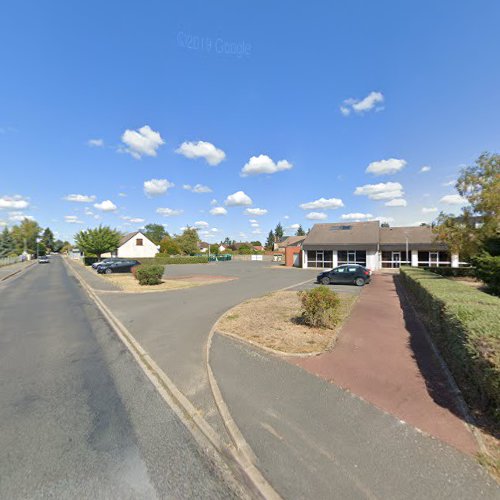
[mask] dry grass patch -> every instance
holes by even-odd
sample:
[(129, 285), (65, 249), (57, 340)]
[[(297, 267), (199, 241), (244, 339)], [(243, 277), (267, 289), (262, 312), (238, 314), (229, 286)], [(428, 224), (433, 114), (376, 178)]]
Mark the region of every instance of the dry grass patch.
[(300, 317), (301, 305), (297, 292), (291, 291), (280, 291), (258, 298), (249, 300), (231, 309), (220, 319), (216, 326), (217, 330), (223, 333), (237, 336), (243, 339), (261, 346), (285, 353), (294, 354), (305, 354), (325, 351), (332, 347), (343, 323), (348, 316), (357, 297), (347, 294), (339, 294), (341, 301), (339, 313), (340, 321), (335, 329), (312, 328), (304, 325)]

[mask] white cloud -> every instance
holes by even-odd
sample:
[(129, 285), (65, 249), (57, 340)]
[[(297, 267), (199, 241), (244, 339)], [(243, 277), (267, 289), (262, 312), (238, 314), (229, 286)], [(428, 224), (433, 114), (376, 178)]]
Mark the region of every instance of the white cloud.
[(144, 187), (144, 193), (148, 196), (152, 197), (153, 196), (158, 196), (166, 193), (168, 189), (174, 187), (174, 184), (170, 182), (166, 179), (150, 179), (152, 180), (145, 181), (143, 185)]
[(64, 216), (64, 218), (66, 223), (77, 224), (83, 224), (83, 221), (79, 220), (77, 216), (72, 215), (71, 215)]
[(434, 213), (438, 211), (438, 209), (434, 207), (423, 207), (421, 211), (422, 211), (422, 213), (426, 214), (430, 213)]
[(457, 181), (458, 180), (454, 179), (452, 180), (451, 180), (442, 184), (443, 186), (448, 187), (455, 186), (455, 185)]
[(185, 190), (191, 191), (195, 193), (209, 193), (213, 190), (209, 187), (201, 184), (197, 184), (194, 186), (192, 186), (188, 184), (185, 184), (181, 187)]
[(209, 227), (209, 223), (205, 221), (197, 221), (194, 223), (194, 227), (199, 228), (205, 228)]
[(261, 235), (262, 233), (261, 229), (253, 229), (255, 230), (251, 231), (251, 234), (257, 235)]
[(141, 223), (145, 222), (145, 219), (141, 218), (126, 216), (122, 216), (121, 218), (131, 223)]
[(122, 141), (127, 147), (122, 150), (132, 155), (136, 159), (140, 159), (143, 155), (157, 157), (157, 150), (164, 142), (159, 132), (153, 131), (148, 124), (136, 130), (131, 130), (127, 129), (122, 136)]
[(400, 171), (405, 167), (407, 163), (405, 160), (401, 159), (390, 158), (390, 159), (371, 162), (366, 169), (366, 173), (370, 173), (376, 175), (385, 175), (392, 174), (396, 173)]
[(119, 195), (117, 196), (122, 197), (127, 197), (127, 194), (123, 192), (121, 192), (117, 194)]
[(312, 202), (304, 203), (300, 205), (300, 208), (305, 210), (324, 209), (336, 209), (344, 206), (344, 205), (341, 199), (333, 198), (327, 199), (321, 198)]
[(355, 195), (359, 195), (366, 196), (373, 200), (381, 200), (395, 198), (399, 198), (404, 195), (403, 188), (401, 184), (396, 182), (388, 182), (386, 183), (372, 184), (368, 184), (363, 186), (357, 187), (354, 192)]
[(175, 152), (181, 154), (187, 158), (192, 159), (204, 158), (210, 166), (215, 166), (222, 162), (225, 159), (226, 155), (224, 151), (215, 147), (213, 144), (204, 141), (192, 142), (183, 142)]
[(401, 198), (396, 198), (398, 199), (393, 199), (387, 202), (385, 202), (385, 206), (394, 207), (405, 207), (407, 206), (407, 202), (406, 200)]
[(460, 194), (453, 194), (449, 195), (446, 195), (441, 198), (439, 202), (450, 205), (463, 205), (467, 204), (467, 200), (459, 195)]
[(19, 195), (15, 195), (13, 196), (4, 196), (0, 198), (0, 209), (24, 209), (29, 206), (29, 202), (23, 196)]
[(378, 216), (373, 219), (374, 220), (376, 220), (380, 222), (381, 223), (392, 223), (394, 222), (394, 218), (393, 217), (379, 216)]
[(241, 171), (241, 174), (243, 177), (251, 175), (266, 174), (272, 174), (280, 171), (292, 169), (293, 165), (286, 160), (281, 160), (276, 163), (268, 156), (262, 154), (258, 156), (252, 156), (248, 162), (246, 163)]
[(32, 221), (36, 219), (33, 216), (24, 214), (22, 211), (12, 211), (8, 213), (9, 215), (9, 220), (15, 222), (20, 222), (26, 219), (27, 219)]
[(361, 220), (372, 219), (374, 215), (367, 213), (347, 213), (349, 214), (345, 214), (341, 215), (341, 219), (344, 220), (357, 220), (357, 221)]
[(104, 142), (103, 139), (91, 139), (87, 141), (87, 145), (90, 147), (102, 147), (104, 146)]
[(249, 223), (257, 223), (259, 222), (255, 219), (249, 219)]
[(318, 212), (309, 212), (305, 217), (306, 219), (311, 220), (324, 220), (328, 217), (326, 213)]
[[(347, 116), (353, 111), (361, 114), (369, 111), (379, 104), (381, 105), (384, 101), (384, 97), (382, 93), (373, 91), (364, 98), (360, 100), (351, 98), (344, 100), (342, 105), (340, 106), (340, 110), (343, 115)], [(376, 110), (377, 111), (383, 109), (380, 105)]]
[(242, 191), (238, 191), (226, 197), (225, 204), (227, 206), (247, 206), (252, 204), (253, 203), (251, 198)]
[(180, 209), (162, 208), (157, 208), (155, 212), (163, 216), (168, 217), (181, 215), (184, 211)]
[(86, 203), (90, 203), (95, 201), (96, 197), (95, 195), (70, 194), (66, 195), (63, 199), (67, 201), (73, 202)]
[(258, 216), (262, 216), (267, 214), (268, 212), (268, 210), (267, 209), (257, 208), (247, 208), (244, 212), (245, 215)]
[(116, 211), (117, 207), (112, 201), (108, 200), (105, 200), (100, 203), (93, 204), (95, 208), (102, 211), (107, 212)]
[(0, 220), (0, 226), (2, 227), (7, 226), (7, 222), (3, 220)]
[(211, 206), (215, 206), (218, 205), (218, 201), (216, 199), (212, 199), (210, 203)]
[(208, 212), (211, 214), (216, 216), (227, 215), (227, 210), (223, 207), (214, 207)]
[(431, 169), (431, 167), (429, 166), (422, 166), (419, 172), (420, 173), (425, 173), (430, 171)]
[(261, 226), (257, 223), (251, 223), (251, 227), (256, 228), (257, 228)]

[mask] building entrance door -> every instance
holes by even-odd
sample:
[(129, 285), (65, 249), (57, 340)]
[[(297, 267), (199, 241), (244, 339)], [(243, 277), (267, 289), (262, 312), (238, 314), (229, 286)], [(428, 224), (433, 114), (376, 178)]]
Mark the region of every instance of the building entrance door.
[(399, 268), (401, 264), (401, 252), (392, 252), (392, 267), (395, 268)]
[(429, 252), (429, 266), (432, 267), (438, 267), (439, 263), (439, 253), (437, 252)]

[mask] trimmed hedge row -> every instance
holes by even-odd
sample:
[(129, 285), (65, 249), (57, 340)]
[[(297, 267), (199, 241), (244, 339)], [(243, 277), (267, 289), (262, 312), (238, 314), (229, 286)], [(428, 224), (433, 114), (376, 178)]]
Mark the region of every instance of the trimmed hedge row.
[(430, 271), (436, 274), (447, 277), (471, 277), (476, 278), (476, 272), (475, 268), (471, 267), (454, 268), (450, 267), (424, 267), (425, 271)]
[(419, 308), (424, 314), (424, 319), (440, 351), (469, 405), (487, 412), (500, 423), (500, 299), (463, 284), (447, 279), (423, 269), (401, 268), (400, 276), (404, 285), (416, 299)]
[(160, 254), (153, 258), (141, 258), (139, 259), (142, 264), (155, 264), (162, 265), (183, 264), (187, 264), (208, 263), (208, 256), (172, 256)]

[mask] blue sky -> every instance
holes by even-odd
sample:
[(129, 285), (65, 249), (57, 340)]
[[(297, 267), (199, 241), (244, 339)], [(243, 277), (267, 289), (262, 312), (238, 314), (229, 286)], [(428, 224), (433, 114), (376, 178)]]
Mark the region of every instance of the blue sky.
[[(461, 201), (450, 184), (463, 164), (471, 164), (482, 151), (498, 152), (500, 137), (500, 64), (499, 2), (495, 1), (345, 2), (184, 1), (180, 2), (87, 2), (31, 1), (4, 3), (0, 20), (0, 223), (11, 225), (26, 214), (55, 230), (62, 239), (70, 239), (76, 231), (102, 223), (130, 232), (149, 222), (164, 223), (173, 234), (198, 222), (203, 239), (263, 239), (279, 220), (292, 234), (297, 223), (307, 228), (316, 222), (377, 218), (402, 226), (432, 220), (440, 210), (458, 212)], [(255, 209), (268, 211), (256, 216)]]

